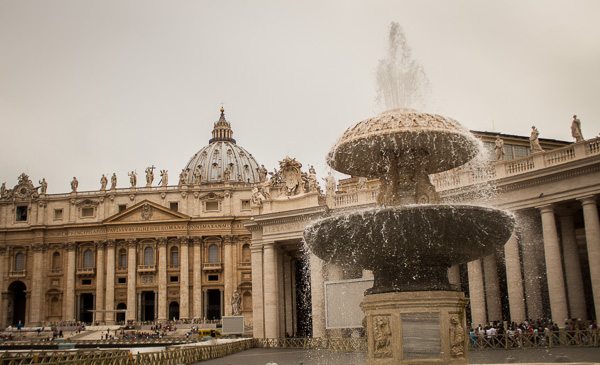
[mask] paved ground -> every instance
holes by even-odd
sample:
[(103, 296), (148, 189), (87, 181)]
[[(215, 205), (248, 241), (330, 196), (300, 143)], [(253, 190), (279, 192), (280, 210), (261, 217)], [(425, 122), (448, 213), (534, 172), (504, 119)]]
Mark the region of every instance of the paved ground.
[[(322, 350), (271, 349), (253, 349), (218, 359), (197, 363), (201, 365), (263, 365), (273, 362), (279, 365), (363, 365), (365, 361), (365, 355), (361, 353), (339, 353)], [(535, 363), (555, 363), (562, 359), (571, 362), (600, 363), (600, 348), (559, 348), (549, 350), (539, 349), (517, 350), (491, 350), (471, 352), (469, 358), (471, 364)]]

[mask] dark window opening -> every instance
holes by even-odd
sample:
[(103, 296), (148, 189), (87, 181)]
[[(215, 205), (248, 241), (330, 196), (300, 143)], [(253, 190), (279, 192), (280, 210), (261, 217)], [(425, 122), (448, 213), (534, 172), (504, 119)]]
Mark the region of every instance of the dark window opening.
[(17, 206), (16, 209), (16, 221), (27, 221), (28, 215), (28, 207), (26, 206)]
[(178, 202), (170, 202), (170, 204), (169, 205), (171, 210), (177, 212), (178, 210)]
[(126, 284), (127, 282), (127, 278), (123, 277), (119, 277), (117, 280), (118, 284)]
[(174, 283), (178, 282), (178, 276), (170, 276), (170, 282)]
[(126, 210), (127, 206), (126, 204), (121, 204), (119, 205), (118, 206), (118, 212), (120, 213)]
[(217, 275), (208, 275), (208, 281), (217, 281), (219, 280), (219, 276)]
[(82, 280), (81, 284), (84, 285), (90, 285), (92, 284), (92, 280), (90, 279), (82, 279)]

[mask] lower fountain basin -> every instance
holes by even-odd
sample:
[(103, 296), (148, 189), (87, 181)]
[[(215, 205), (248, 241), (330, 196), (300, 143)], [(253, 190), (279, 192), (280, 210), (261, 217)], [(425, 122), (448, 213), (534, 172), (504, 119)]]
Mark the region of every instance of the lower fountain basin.
[(308, 226), (304, 233), (305, 240), (312, 252), (326, 262), (330, 262), (344, 266), (359, 267), (374, 271), (374, 286), (366, 294), (400, 291), (440, 290), (452, 290), (447, 278), (447, 268), (453, 265), (468, 262), (493, 253), (495, 248), (506, 243), (513, 231), (514, 219), (508, 212), (493, 208), (469, 205), (428, 204), (398, 207), (372, 208), (324, 218)]

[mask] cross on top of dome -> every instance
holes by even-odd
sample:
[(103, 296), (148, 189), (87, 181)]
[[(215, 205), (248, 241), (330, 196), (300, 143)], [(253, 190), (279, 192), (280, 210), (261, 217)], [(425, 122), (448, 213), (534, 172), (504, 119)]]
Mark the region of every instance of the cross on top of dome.
[(225, 113), (224, 115), (225, 110), (222, 104), (219, 112), (221, 112), (220, 117), (218, 121), (214, 123), (214, 127), (212, 133), (212, 137), (209, 141), (209, 143), (220, 141), (226, 141), (231, 142), (235, 144), (237, 142), (232, 138), (233, 132), (230, 124), (225, 118)]

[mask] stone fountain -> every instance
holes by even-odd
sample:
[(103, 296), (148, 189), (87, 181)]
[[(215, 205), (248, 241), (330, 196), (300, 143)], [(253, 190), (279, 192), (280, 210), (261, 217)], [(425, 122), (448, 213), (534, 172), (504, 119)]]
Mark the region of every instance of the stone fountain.
[(304, 238), (311, 251), (325, 261), (345, 266), (355, 266), (374, 271), (374, 286), (366, 292), (361, 306), (365, 314), (368, 343), (367, 364), (467, 364), (468, 333), (465, 315), (467, 298), (448, 283), (447, 270), (450, 266), (470, 261), (492, 253), (496, 247), (505, 244), (512, 232), (515, 220), (509, 213), (489, 207), (459, 204), (442, 204), (428, 176), (463, 165), (478, 155), (480, 143), (456, 121), (442, 116), (405, 109), (395, 109), (358, 123), (345, 132), (327, 156), (327, 163), (336, 170), (354, 176), (379, 178), (381, 184), (376, 207), (322, 218), (306, 228)]

